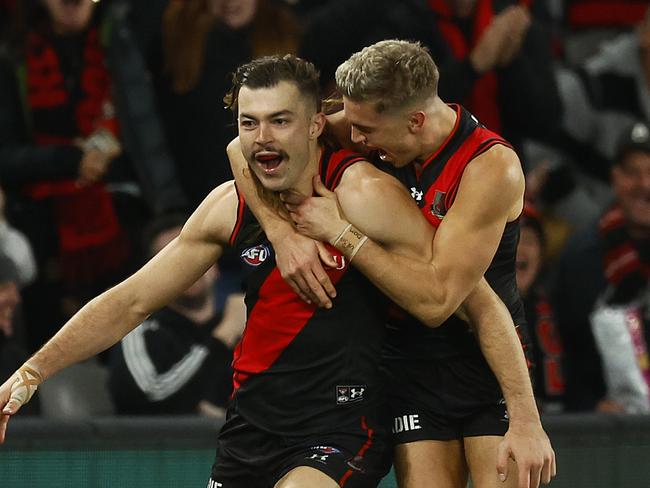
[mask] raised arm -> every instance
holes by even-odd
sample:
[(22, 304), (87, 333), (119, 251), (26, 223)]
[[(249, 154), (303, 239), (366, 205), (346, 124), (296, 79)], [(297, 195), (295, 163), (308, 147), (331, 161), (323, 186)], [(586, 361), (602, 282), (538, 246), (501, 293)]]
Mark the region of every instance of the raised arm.
[(337, 295), (335, 289), (323, 268), (321, 261), (329, 266), (336, 267), (337, 265), (321, 243), (299, 233), (291, 222), (284, 219), (273, 210), (267, 207), (258, 196), (249, 172), (247, 163), (242, 153), (239, 138), (235, 138), (228, 146), (227, 151), (233, 173), (239, 189), (245, 197), (247, 205), (252, 211), (271, 242), (276, 254), (277, 265), (282, 277), (303, 300), (309, 303), (314, 303), (321, 307), (328, 308), (332, 306), (331, 299)]
[(232, 181), (222, 185), (211, 193), (187, 222), (180, 235), (131, 277), (92, 300), (70, 319), (53, 338), (49, 341), (0, 387), (0, 407), (2, 411), (0, 422), (0, 442), (3, 442), (9, 418), (31, 397), (39, 383), (64, 368), (98, 353), (113, 345), (144, 320), (154, 311), (171, 301), (199, 278), (220, 256), (234, 226), (238, 202)]

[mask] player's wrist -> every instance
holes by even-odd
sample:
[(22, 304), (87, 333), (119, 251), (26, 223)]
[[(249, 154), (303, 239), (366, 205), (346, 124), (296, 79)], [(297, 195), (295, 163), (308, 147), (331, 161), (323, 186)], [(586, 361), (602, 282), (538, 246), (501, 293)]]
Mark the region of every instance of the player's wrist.
[(347, 224), (337, 237), (330, 241), (333, 246), (337, 249), (350, 261), (352, 260), (367, 240), (369, 238), (351, 224)]
[(10, 401), (16, 403), (20, 406), (24, 405), (32, 398), (38, 387), (43, 381), (43, 375), (32, 365), (25, 363), (14, 373), (14, 379), (11, 388)]
[(263, 227), (264, 232), (271, 243), (275, 245), (289, 236), (292, 236), (299, 233), (292, 224), (282, 219), (274, 219), (266, 223)]

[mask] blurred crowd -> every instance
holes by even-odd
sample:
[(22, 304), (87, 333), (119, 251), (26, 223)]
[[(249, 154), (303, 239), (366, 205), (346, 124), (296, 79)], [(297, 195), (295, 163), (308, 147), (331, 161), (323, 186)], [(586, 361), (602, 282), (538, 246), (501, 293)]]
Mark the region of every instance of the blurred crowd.
[[(325, 93), (331, 92), (335, 68), (357, 50), (380, 39), (415, 39), (429, 48), (441, 72), (440, 98), (462, 104), (489, 128), (502, 134), (517, 148), (527, 179), (527, 205), (523, 212), (516, 279), (526, 306), (536, 393), (542, 412), (650, 412), (650, 2), (638, 0), (131, 0), (0, 0), (0, 376), (7, 377), (90, 298), (127, 275), (177, 235), (185, 218), (214, 187), (232, 177), (225, 150), (237, 129), (223, 101), (234, 68), (255, 57), (292, 52), (313, 61), (320, 69)], [(182, 413), (221, 414), (230, 393), (230, 359), (246, 318), (236, 259), (228, 254), (178, 300), (159, 311), (96, 361), (106, 374), (112, 412), (132, 414)], [(38, 414), (37, 401), (29, 405)]]

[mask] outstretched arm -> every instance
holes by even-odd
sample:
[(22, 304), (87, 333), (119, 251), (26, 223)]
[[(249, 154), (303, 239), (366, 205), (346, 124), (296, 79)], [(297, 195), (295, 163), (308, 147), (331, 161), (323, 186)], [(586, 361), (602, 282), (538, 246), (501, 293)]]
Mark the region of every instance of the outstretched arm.
[(227, 151), (233, 173), (239, 190), (244, 195), (247, 205), (252, 211), (271, 242), (275, 251), (277, 265), (283, 278), (298, 295), (305, 301), (309, 303), (314, 303), (321, 307), (328, 308), (332, 306), (331, 299), (337, 295), (335, 289), (323, 268), (321, 261), (329, 266), (336, 267), (337, 265), (321, 243), (299, 233), (292, 224), (281, 217), (274, 211), (266, 206), (258, 196), (248, 169), (248, 165), (242, 153), (239, 138), (235, 138), (228, 146)]
[(237, 200), (232, 181), (222, 185), (211, 193), (187, 222), (180, 235), (131, 277), (92, 300), (68, 321), (61, 330), (0, 387), (0, 442), (3, 442), (9, 417), (17, 412), (21, 406), (29, 400), (39, 383), (64, 368), (98, 353), (114, 344), (144, 320), (151, 313), (171, 301), (197, 280), (220, 257), (223, 247), (227, 242), (236, 218)]

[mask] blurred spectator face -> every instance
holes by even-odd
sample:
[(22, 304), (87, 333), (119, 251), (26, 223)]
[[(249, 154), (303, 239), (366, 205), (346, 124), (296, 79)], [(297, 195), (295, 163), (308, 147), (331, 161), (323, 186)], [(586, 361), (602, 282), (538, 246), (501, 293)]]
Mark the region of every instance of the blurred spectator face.
[(17, 285), (14, 281), (7, 281), (0, 284), (0, 333), (4, 334), (5, 337), (11, 337), (13, 334), (13, 317), (16, 307), (20, 301), (20, 296)]
[(446, 0), (455, 15), (461, 18), (472, 16), (477, 0)]
[(54, 28), (55, 33), (64, 35), (71, 34), (82, 31), (89, 25), (96, 2), (89, 0), (42, 0), (48, 12)]
[[(196, 302), (202, 305), (204, 300), (212, 291), (213, 286), (218, 276), (218, 267), (214, 265), (200, 278), (183, 293), (179, 299), (184, 305)], [(156, 254), (160, 251), (180, 234), (181, 227), (176, 227), (161, 232), (153, 241), (151, 251), (152, 255)]]
[(526, 296), (536, 279), (541, 267), (542, 259), (542, 244), (538, 233), (530, 227), (524, 226), (521, 228), (520, 239), (517, 250), (516, 265), (516, 280), (519, 291), (522, 296)]
[(255, 16), (258, 4), (258, 0), (221, 0), (221, 8), (219, 17), (227, 26), (234, 30), (239, 29), (251, 23)]
[(647, 235), (650, 231), (650, 152), (634, 150), (626, 152), (621, 161), (612, 167), (612, 183), (623, 212), (628, 222), (635, 230), (640, 231)]

